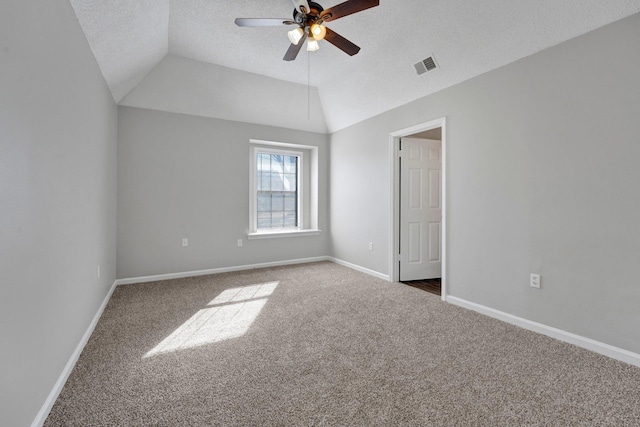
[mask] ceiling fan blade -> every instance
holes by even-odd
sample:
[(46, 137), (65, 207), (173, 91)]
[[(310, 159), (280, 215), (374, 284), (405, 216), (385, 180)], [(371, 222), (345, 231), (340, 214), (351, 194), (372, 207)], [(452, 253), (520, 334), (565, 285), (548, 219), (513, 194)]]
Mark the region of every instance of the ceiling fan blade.
[(285, 26), (294, 24), (296, 23), (288, 19), (268, 18), (235, 18), (235, 24), (241, 27), (262, 27), (281, 26)]
[(379, 0), (349, 0), (320, 12), (322, 20), (327, 22), (371, 8), (379, 5)]
[(297, 45), (292, 43), (286, 53), (283, 59), (286, 61), (291, 61), (295, 60), (298, 54), (307, 38), (307, 34), (305, 33), (300, 40)]
[(360, 51), (360, 47), (359, 47), (334, 31), (327, 27), (326, 30), (325, 40), (342, 50), (349, 55), (352, 56), (356, 54)]
[(305, 14), (310, 12), (310, 8), (307, 0), (292, 0), (292, 2), (296, 11), (302, 12), (301, 7), (304, 7), (304, 12)]

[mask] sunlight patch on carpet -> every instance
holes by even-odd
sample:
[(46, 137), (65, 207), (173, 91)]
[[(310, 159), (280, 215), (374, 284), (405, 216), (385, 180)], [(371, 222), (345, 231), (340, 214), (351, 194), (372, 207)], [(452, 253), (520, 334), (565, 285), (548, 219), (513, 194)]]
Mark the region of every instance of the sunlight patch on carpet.
[(241, 336), (246, 333), (259, 314), (279, 282), (267, 283), (227, 289), (210, 302), (207, 307), (200, 310), (155, 347), (142, 357), (145, 358), (159, 354), (197, 347)]
[(279, 283), (280, 282), (272, 282), (228, 289), (224, 291), (207, 305), (214, 305), (232, 302), (237, 302), (252, 299), (262, 298), (270, 296)]

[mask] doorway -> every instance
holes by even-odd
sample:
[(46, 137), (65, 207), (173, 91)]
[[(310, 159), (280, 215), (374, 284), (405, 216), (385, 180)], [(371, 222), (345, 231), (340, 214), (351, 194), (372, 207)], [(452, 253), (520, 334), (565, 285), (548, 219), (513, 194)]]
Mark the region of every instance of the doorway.
[(391, 204), (392, 208), (390, 230), (392, 246), (390, 257), (390, 280), (406, 282), (412, 286), (434, 293), (439, 293), (442, 300), (446, 300), (446, 152), (446, 135), (445, 118), (441, 118), (390, 133), (390, 152), (392, 177), (391, 182)]
[[(400, 194), (400, 249), (399, 278), (401, 282), (441, 278), (441, 226), (442, 214), (441, 191), (441, 152), (440, 127), (429, 131), (407, 137), (401, 137), (399, 142)], [(434, 134), (429, 140), (420, 136), (429, 133)]]

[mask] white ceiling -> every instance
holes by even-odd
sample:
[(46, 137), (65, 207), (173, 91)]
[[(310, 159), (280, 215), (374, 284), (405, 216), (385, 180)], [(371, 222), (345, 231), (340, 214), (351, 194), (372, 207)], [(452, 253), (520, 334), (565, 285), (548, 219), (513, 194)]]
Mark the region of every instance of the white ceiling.
[[(327, 23), (329, 27), (361, 47), (360, 53), (351, 57), (326, 42), (321, 42), (321, 50), (310, 54), (303, 50), (295, 62), (281, 60), (288, 47), (287, 28), (240, 28), (233, 23), (236, 17), (291, 18), (293, 7), (291, 0), (70, 0), (116, 102), (141, 107), (282, 126), (319, 132), (334, 131), (501, 66), (640, 11), (640, 0), (429, 0), (382, 0), (380, 6)], [(417, 76), (413, 64), (433, 54), (440, 69)], [(261, 120), (242, 111), (248, 101), (273, 114)], [(180, 93), (183, 81), (198, 76), (198, 86), (188, 85), (188, 93)], [(251, 78), (244, 72), (236, 79), (219, 77), (230, 73), (234, 69), (259, 75)], [(277, 88), (277, 92), (256, 90), (266, 85)], [(339, 3), (320, 0), (326, 9)], [(234, 112), (221, 117), (220, 111)], [(240, 90), (244, 96), (233, 97)], [(322, 112), (313, 107), (321, 104)], [(273, 78), (293, 83), (276, 82)]]

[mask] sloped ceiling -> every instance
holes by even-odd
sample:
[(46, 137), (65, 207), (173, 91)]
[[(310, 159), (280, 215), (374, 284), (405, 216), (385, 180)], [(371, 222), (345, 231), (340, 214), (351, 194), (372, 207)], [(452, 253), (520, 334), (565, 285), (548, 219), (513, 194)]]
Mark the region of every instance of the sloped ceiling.
[(71, 3), (83, 29), (102, 72), (117, 103), (144, 78), (147, 73), (151, 71), (168, 52), (169, 14), (169, 0), (122, 0), (100, 1), (72, 0)]
[[(236, 17), (291, 18), (293, 7), (291, 0), (70, 0), (116, 102), (134, 106), (266, 124), (320, 132), (332, 132), (529, 55), (640, 11), (640, 0), (488, 0), (471, 2), (467, 0), (381, 0), (380, 6), (331, 22), (326, 25), (363, 48), (351, 58), (327, 42), (321, 42), (321, 50), (309, 54), (303, 49), (295, 62), (285, 62), (282, 58), (288, 47), (287, 28), (240, 28), (233, 23)], [(440, 68), (420, 76), (416, 75), (413, 64), (433, 54)], [(327, 8), (338, 3), (321, 0), (320, 4)], [(269, 111), (268, 117), (261, 117), (260, 111)], [(241, 72), (231, 78), (234, 69)]]

